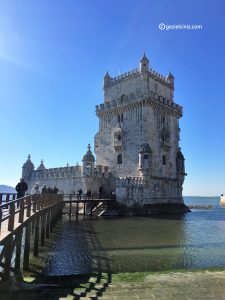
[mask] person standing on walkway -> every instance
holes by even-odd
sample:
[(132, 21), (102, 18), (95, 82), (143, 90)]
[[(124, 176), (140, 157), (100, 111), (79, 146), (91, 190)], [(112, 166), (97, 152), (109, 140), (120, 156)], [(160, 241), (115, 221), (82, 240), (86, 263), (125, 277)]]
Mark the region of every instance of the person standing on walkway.
[(31, 193), (33, 195), (34, 195), (37, 194), (35, 195), (40, 194), (39, 185), (37, 182), (36, 185), (32, 188)]
[(59, 189), (55, 186), (53, 190), (53, 193), (56, 194), (59, 192)]
[(86, 197), (89, 201), (91, 199), (92, 193), (90, 189), (89, 190), (88, 189), (86, 193)]
[(42, 189), (42, 194), (46, 194), (47, 192), (46, 184), (45, 183)]
[(25, 183), (24, 178), (21, 178), (19, 183), (17, 184), (15, 188), (17, 192), (17, 199), (21, 198), (25, 196), (25, 192), (28, 190), (28, 186), (26, 182)]
[(81, 200), (81, 197), (83, 192), (81, 188), (78, 190), (78, 199)]

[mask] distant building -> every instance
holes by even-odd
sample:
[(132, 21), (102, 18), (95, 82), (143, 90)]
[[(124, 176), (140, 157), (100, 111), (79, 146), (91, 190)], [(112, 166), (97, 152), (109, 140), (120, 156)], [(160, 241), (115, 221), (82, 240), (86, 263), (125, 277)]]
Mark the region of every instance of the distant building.
[(118, 201), (129, 206), (136, 204), (175, 203), (182, 203), (182, 187), (185, 175), (184, 157), (179, 146), (180, 135), (179, 120), (182, 116), (182, 107), (174, 102), (174, 76), (170, 73), (165, 77), (150, 69), (148, 58), (144, 55), (140, 61), (139, 68), (113, 78), (107, 72), (104, 78), (104, 102), (96, 107), (96, 114), (99, 119), (99, 130), (94, 139), (94, 149), (96, 160), (92, 153), (90, 145), (82, 161), (84, 165), (69, 166), (57, 168), (46, 169), (42, 160), (39, 167), (35, 170), (29, 156), (23, 167), (22, 175), (28, 183), (30, 190), (36, 182), (50, 186), (57, 186), (62, 193), (76, 193), (80, 187), (84, 192), (90, 189), (97, 194), (101, 187), (105, 193), (115, 192)]

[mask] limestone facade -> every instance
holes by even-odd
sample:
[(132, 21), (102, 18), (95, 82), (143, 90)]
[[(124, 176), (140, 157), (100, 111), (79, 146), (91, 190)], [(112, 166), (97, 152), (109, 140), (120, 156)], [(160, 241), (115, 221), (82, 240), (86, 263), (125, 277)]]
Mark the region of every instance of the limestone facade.
[(91, 151), (90, 146), (83, 158), (83, 166), (67, 166), (62, 168), (46, 169), (42, 163), (35, 171), (29, 156), (23, 167), (23, 176), (31, 186), (37, 182), (51, 186), (56, 185), (63, 193), (75, 193), (80, 187), (85, 192), (88, 188), (97, 193), (101, 186), (106, 193), (115, 192), (118, 201), (130, 206), (136, 203), (143, 204), (177, 202), (182, 202), (182, 185), (185, 177), (184, 158), (179, 147), (180, 134), (179, 121), (183, 113), (182, 107), (174, 102), (174, 76), (170, 73), (165, 77), (149, 68), (149, 59), (144, 55), (140, 61), (139, 68), (113, 78), (107, 72), (104, 78), (104, 102), (96, 107), (96, 114), (99, 119), (99, 130), (94, 139), (94, 149), (96, 160)]

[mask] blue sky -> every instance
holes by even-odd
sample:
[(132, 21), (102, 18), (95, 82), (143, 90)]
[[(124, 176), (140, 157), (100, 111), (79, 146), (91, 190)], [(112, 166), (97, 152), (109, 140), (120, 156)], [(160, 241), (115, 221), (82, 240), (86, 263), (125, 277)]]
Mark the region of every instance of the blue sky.
[[(0, 183), (15, 186), (21, 175), (21, 168), (29, 153), (36, 168), (43, 158), (46, 167), (65, 166), (67, 162), (71, 165), (80, 162), (88, 144), (93, 145), (93, 138), (98, 129), (98, 121), (95, 115), (95, 105), (103, 102), (102, 79), (107, 69), (112, 77), (137, 67), (144, 50), (148, 57), (152, 68), (165, 75), (170, 71), (175, 75), (175, 101), (184, 107), (184, 116), (180, 122), (181, 132), (181, 146), (186, 159), (186, 170), (188, 174), (184, 186), (184, 195), (218, 195), (225, 191), (225, 96), (225, 0), (199, 0), (195, 2), (175, 0), (141, 0), (137, 1), (71, 0), (62, 1), (56, 0), (0, 0), (0, 128), (1, 132), (0, 169)], [(159, 30), (158, 25), (163, 22), (168, 25), (181, 24), (202, 25), (202, 30)]]

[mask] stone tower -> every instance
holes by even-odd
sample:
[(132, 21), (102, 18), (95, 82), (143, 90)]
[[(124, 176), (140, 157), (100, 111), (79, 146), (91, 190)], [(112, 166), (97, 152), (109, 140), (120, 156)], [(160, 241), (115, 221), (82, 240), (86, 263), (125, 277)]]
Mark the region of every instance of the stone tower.
[[(108, 166), (110, 172), (117, 177), (117, 186), (116, 188), (117, 198), (125, 202), (129, 199), (134, 202), (139, 202), (146, 203), (175, 201), (182, 202), (182, 186), (185, 174), (184, 163), (184, 158), (179, 147), (179, 120), (182, 116), (182, 107), (174, 102), (174, 76), (170, 73), (165, 77), (153, 70), (149, 68), (149, 61), (145, 54), (140, 61), (139, 65), (139, 69), (132, 70), (117, 77), (113, 78), (107, 72), (104, 78), (104, 102), (96, 107), (96, 114), (99, 119), (99, 130), (95, 137), (95, 144), (96, 164)], [(131, 196), (130, 189), (133, 191)]]
[(116, 199), (120, 204), (124, 204), (129, 207), (141, 207), (146, 214), (147, 207), (162, 204), (175, 204), (173, 211), (177, 211), (177, 204), (181, 205), (180, 211), (184, 208), (182, 194), (182, 187), (186, 173), (185, 172), (184, 158), (179, 145), (180, 135), (179, 120), (183, 115), (182, 107), (174, 102), (174, 76), (170, 73), (166, 76), (162, 76), (151, 68), (147, 57), (145, 53), (139, 62), (139, 68), (113, 78), (107, 71), (103, 79), (104, 102), (96, 106), (96, 114), (99, 119), (99, 130), (94, 139), (94, 150), (96, 159), (91, 150), (90, 143), (82, 160), (82, 166), (69, 166), (53, 168), (45, 168), (43, 161), (35, 171), (29, 155), (23, 166), (22, 174), (29, 186), (29, 191), (37, 181), (41, 186), (45, 184), (52, 187), (57, 186), (61, 193), (75, 193), (81, 188), (85, 192), (90, 189), (93, 195), (98, 195), (99, 189), (103, 190), (105, 195), (116, 195)]

